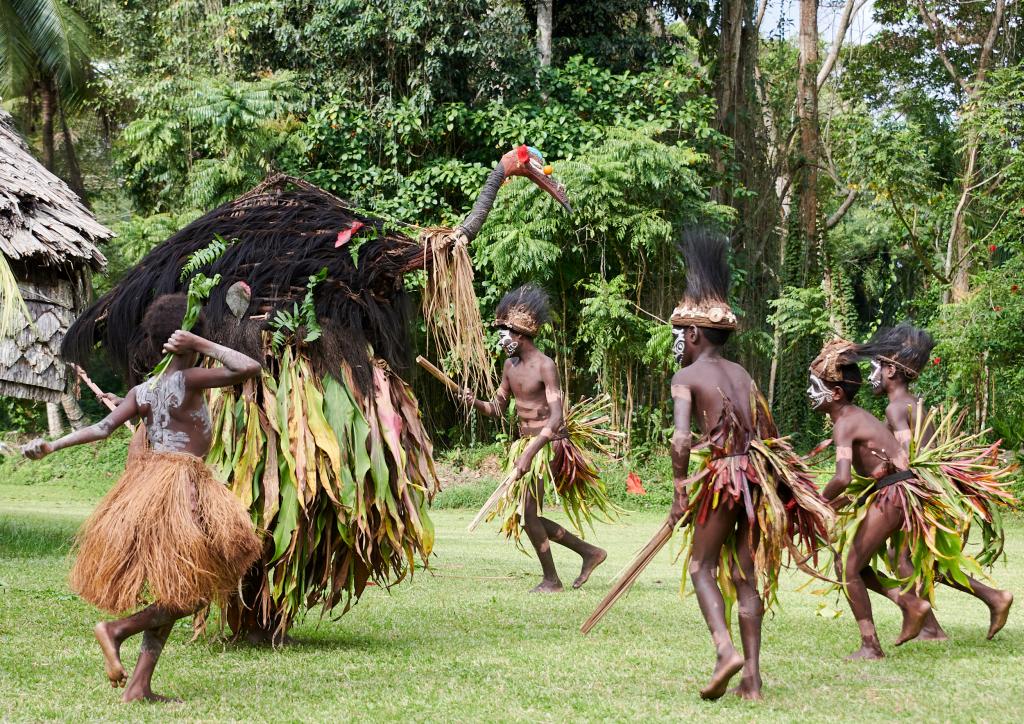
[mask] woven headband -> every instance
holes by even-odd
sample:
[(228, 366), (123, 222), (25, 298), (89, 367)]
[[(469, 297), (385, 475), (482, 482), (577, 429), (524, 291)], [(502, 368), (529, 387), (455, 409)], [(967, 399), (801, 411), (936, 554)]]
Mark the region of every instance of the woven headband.
[(884, 363), (893, 365), (902, 371), (907, 377), (912, 379), (918, 377), (919, 373), (908, 366), (907, 365), (887, 356), (879, 355), (876, 358)]
[(503, 317), (496, 318), (492, 324), (495, 327), (506, 327), (516, 332), (532, 336), (536, 334), (538, 327), (537, 321), (525, 306), (512, 306)]
[(737, 318), (727, 303), (719, 302), (710, 304), (690, 305), (685, 300), (673, 310), (670, 321), (673, 326), (693, 326), (732, 330), (737, 329)]

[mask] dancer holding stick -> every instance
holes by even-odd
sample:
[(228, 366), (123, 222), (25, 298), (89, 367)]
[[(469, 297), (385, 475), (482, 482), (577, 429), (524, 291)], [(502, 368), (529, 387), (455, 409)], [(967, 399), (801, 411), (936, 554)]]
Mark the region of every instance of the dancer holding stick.
[[(729, 281), (726, 240), (720, 235), (703, 229), (689, 230), (684, 240), (687, 275), (686, 294), (671, 316), (675, 340), (672, 351), (681, 367), (671, 381), (675, 428), (671, 448), (675, 494), (667, 521), (624, 574), (594, 615), (595, 622), (636, 578), (678, 525), (683, 528), (688, 550), (686, 558), (699, 605), (715, 644), (717, 658), (712, 677), (700, 693), (704, 699), (718, 699), (726, 692), (730, 679), (742, 669), (742, 681), (734, 693), (746, 699), (760, 700), (762, 683), (759, 666), (762, 619), (766, 603), (773, 603), (784, 549), (807, 561), (826, 537), (833, 514), (819, 493), (806, 466), (785, 441), (778, 437), (766, 403), (747, 372), (739, 365), (723, 358), (721, 349), (736, 326), (736, 317), (727, 301)], [(728, 623), (733, 602), (738, 600), (742, 656), (733, 644)], [(691, 425), (695, 421), (703, 436), (700, 448), (691, 450)], [(695, 475), (686, 477), (691, 456), (700, 461)], [(720, 566), (729, 575), (719, 575)]]
[[(533, 345), (533, 338), (549, 317), (549, 303), (545, 292), (528, 284), (509, 293), (499, 303), (493, 325), (499, 330), (501, 348), (508, 354), (495, 398), (490, 401), (477, 400), (470, 390), (463, 391), (463, 399), (484, 415), (501, 416), (507, 408), (511, 397), (515, 398), (521, 437), (510, 446), (506, 468), (507, 476), (471, 527), (484, 515), (503, 518), (502, 531), (518, 543), (524, 528), (542, 566), (543, 579), (532, 592), (559, 592), (563, 590), (549, 546), (553, 541), (581, 555), (582, 567), (572, 586), (579, 589), (607, 556), (605, 551), (582, 540), (584, 524), (596, 518), (609, 519), (615, 510), (589, 456), (581, 448), (600, 446), (596, 439), (606, 418), (600, 414), (607, 402), (584, 401), (565, 414), (556, 364)], [(560, 501), (579, 537), (551, 520), (541, 516), (546, 491)]]

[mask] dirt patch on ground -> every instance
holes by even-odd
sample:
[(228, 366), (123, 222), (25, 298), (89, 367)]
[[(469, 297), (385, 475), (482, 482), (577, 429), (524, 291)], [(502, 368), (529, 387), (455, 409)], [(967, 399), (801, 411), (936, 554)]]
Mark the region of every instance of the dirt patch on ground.
[(440, 480), (442, 489), (448, 489), (477, 483), (485, 479), (492, 479), (501, 477), (502, 469), (500, 461), (497, 455), (488, 455), (482, 459), (479, 465), (473, 468), (458, 464), (453, 464), (446, 462), (437, 462), (437, 473)]

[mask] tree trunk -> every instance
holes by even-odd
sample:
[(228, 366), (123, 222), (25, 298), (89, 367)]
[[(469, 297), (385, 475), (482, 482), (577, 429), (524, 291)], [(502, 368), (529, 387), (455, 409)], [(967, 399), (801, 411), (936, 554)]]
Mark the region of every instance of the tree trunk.
[(72, 190), (77, 194), (87, 208), (91, 208), (87, 198), (81, 171), (75, 150), (72, 136), (67, 123), (63, 104), (60, 104), (60, 117), (63, 145), (67, 167), (67, 181)]
[(800, 0), (799, 67), (797, 106), (800, 134), (800, 180), (799, 227), (807, 257), (808, 270), (814, 270), (822, 262), (818, 215), (817, 183), (819, 156), (817, 73), (818, 57), (817, 0)]
[(42, 124), (42, 146), (44, 166), (50, 171), (54, 172), (55, 143), (54, 138), (54, 118), (57, 108), (57, 96), (51, 79), (45, 77), (40, 84)]
[(540, 67), (550, 67), (552, 56), (553, 0), (537, 0), (537, 50)]

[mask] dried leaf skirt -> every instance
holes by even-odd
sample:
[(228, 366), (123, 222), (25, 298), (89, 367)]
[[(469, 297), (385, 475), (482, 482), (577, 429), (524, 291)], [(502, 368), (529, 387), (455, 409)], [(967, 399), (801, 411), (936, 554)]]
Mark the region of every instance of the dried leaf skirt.
[(694, 452), (698, 465), (689, 485), (689, 505), (678, 525), (683, 531), (682, 546), (687, 551), (682, 576), (682, 588), (685, 589), (692, 540), (712, 512), (724, 506), (730, 509), (739, 509), (741, 522), (727, 538), (722, 548), (718, 573), (718, 581), (730, 610), (737, 596), (730, 572), (738, 558), (739, 546), (749, 546), (755, 570), (755, 583), (767, 608), (777, 600), (778, 578), (785, 552), (792, 562), (812, 575), (821, 575), (827, 564), (826, 556), (819, 556), (819, 551), (828, 541), (829, 532), (834, 522), (834, 514), (820, 493), (808, 468), (784, 438), (752, 439), (747, 452), (716, 457), (713, 450), (704, 449)]
[(845, 561), (847, 551), (870, 509), (875, 505), (896, 506), (902, 518), (901, 527), (889, 538), (894, 551), (908, 550), (913, 569), (909, 576), (900, 576), (896, 561), (889, 556), (887, 547), (883, 546), (874, 557), (873, 568), (888, 571), (887, 585), (899, 585), (904, 591), (915, 590), (932, 600), (936, 576), (944, 576), (963, 585), (969, 585), (967, 575), (982, 575), (978, 562), (963, 551), (963, 535), (967, 521), (964, 511), (957, 507), (943, 491), (930, 483), (927, 475), (916, 469), (912, 463), (910, 470), (915, 476), (878, 488), (875, 480), (855, 475), (846, 493), (857, 501), (841, 515), (834, 535), (836, 552), (841, 561)]
[(176, 610), (193, 611), (212, 601), (222, 601), (238, 588), (241, 577), (260, 554), (262, 546), (249, 515), (234, 495), (214, 478), (202, 460), (186, 453), (144, 451), (131, 454), (124, 473), (80, 530), (76, 543), (77, 557), (71, 572), (71, 586), (81, 597), (101, 609), (116, 615), (151, 602)]
[[(1020, 503), (1012, 493), (1012, 477), (1014, 466), (1001, 463), (999, 442), (989, 445), (981, 441), (982, 434), (961, 433), (961, 422), (954, 407), (945, 413), (936, 408), (925, 418), (918, 416), (919, 424), (913, 429), (910, 447), (911, 465), (919, 477), (940, 493), (949, 504), (960, 511), (961, 525), (960, 536), (964, 545), (976, 550), (974, 557), (982, 568), (990, 568), (1003, 554), (1005, 539), (1002, 511), (1020, 509)], [(929, 440), (923, 440), (930, 429), (932, 433)], [(976, 541), (969, 541), (973, 529)]]
[(245, 580), (242, 608), (256, 616), (255, 626), (285, 632), (296, 617), (319, 603), (327, 612), (343, 602), (346, 611), (371, 582), (387, 587), (407, 578), (417, 565), (427, 565), (435, 537), (428, 504), (438, 485), (432, 455), (432, 445), (421, 420), (418, 405), (409, 386), (383, 366), (373, 366), (373, 390), (363, 395), (344, 363), (332, 375), (317, 376), (305, 354), (286, 348), (276, 362), (274, 372), (244, 385), (240, 396), (231, 388), (214, 391), (210, 403), (215, 439), (206, 460), (269, 536), (260, 565)]
[[(592, 525), (594, 521), (611, 522), (621, 511), (610, 499), (591, 456), (585, 449), (601, 434), (585, 414), (589, 400), (571, 409), (566, 418), (566, 437), (554, 440), (540, 449), (533, 459), (530, 470), (513, 484), (488, 517), (488, 521), (498, 518), (502, 521), (501, 531), (509, 538), (513, 538), (520, 549), (525, 550), (521, 542), (524, 508), (528, 494), (543, 502), (554, 502), (560, 505), (576, 531), (582, 537), (585, 533), (584, 528)], [(512, 442), (506, 455), (505, 474), (511, 473), (518, 459), (534, 438), (524, 437)], [(542, 512), (542, 506), (538, 506), (538, 513)]]

